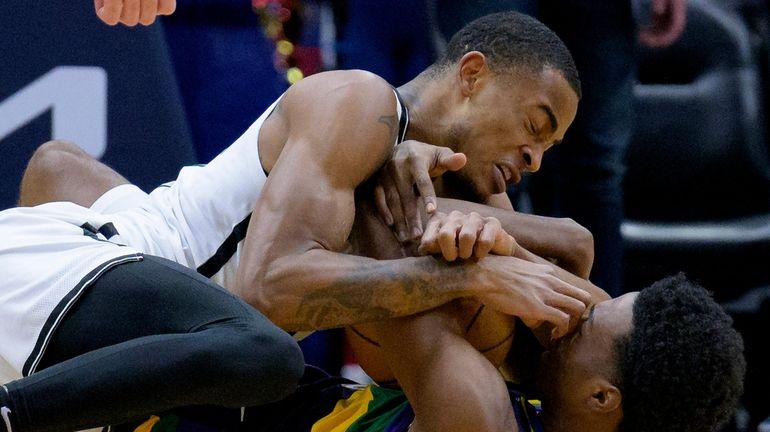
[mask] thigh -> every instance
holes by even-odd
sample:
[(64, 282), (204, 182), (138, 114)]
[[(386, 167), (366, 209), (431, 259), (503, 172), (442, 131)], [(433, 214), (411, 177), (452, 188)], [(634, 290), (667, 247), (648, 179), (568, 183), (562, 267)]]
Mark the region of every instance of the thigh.
[(108, 190), (96, 199), (90, 207), (94, 211), (104, 214), (112, 214), (145, 205), (149, 202), (149, 195), (134, 184), (125, 183), (114, 187)]
[(146, 255), (143, 261), (119, 265), (102, 275), (83, 295), (69, 312), (55, 331), (41, 363), (40, 369), (91, 351), (148, 335), (187, 333), (203, 330), (209, 327), (226, 325), (239, 326), (271, 325), (268, 320), (251, 307), (197, 273), (168, 260)]

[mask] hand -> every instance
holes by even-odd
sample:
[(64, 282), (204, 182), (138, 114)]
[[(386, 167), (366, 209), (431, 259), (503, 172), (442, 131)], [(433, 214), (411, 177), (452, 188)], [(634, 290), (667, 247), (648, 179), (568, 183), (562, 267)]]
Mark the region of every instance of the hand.
[(121, 23), (127, 26), (131, 27), (140, 23), (146, 26), (152, 24), (158, 15), (169, 15), (174, 12), (176, 5), (176, 0), (94, 0), (94, 3), (97, 16), (106, 24), (111, 26)]
[(533, 326), (545, 323), (552, 325), (551, 338), (555, 339), (563, 336), (569, 332), (577, 325), (585, 310), (591, 303), (591, 296), (587, 291), (572, 285), (558, 278), (553, 268), (546, 264), (538, 264), (512, 257), (500, 257), (490, 256), (478, 263), (492, 278), (491, 283), (492, 289), (481, 293), (477, 296), (480, 301), (501, 312), (518, 317)]
[(651, 0), (650, 5), (651, 9), (650, 16), (650, 23), (639, 30), (639, 40), (645, 45), (651, 48), (662, 48), (670, 45), (680, 37), (685, 28), (687, 7), (686, 0)]
[(477, 259), (483, 258), (490, 253), (507, 256), (513, 255), (518, 246), (514, 238), (504, 231), (499, 220), (493, 217), (483, 217), (474, 211), (467, 215), (458, 211), (452, 211), (449, 215), (439, 212), (433, 214), (426, 227), (418, 250), (419, 254), (442, 254), (445, 260), (451, 262), (458, 258), (465, 259), (473, 257)]
[(419, 238), (422, 234), (422, 220), (417, 205), (418, 200), (415, 186), (424, 203), (427, 214), (432, 214), (436, 209), (436, 195), (431, 178), (439, 176), (448, 170), (453, 171), (461, 169), (466, 163), (465, 154), (453, 152), (450, 148), (436, 146), (408, 139), (395, 147), (391, 157), (380, 171), (375, 191), (375, 200), (380, 218), (389, 226), (394, 227), (398, 239), (402, 243)]

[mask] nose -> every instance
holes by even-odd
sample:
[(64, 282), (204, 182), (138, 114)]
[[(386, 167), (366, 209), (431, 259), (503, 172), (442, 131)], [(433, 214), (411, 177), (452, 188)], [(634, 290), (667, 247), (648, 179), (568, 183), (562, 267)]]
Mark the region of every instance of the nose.
[(523, 148), (523, 152), (522, 156), (525, 163), (525, 168), (531, 172), (535, 172), (539, 170), (541, 165), (542, 157), (542, 152), (528, 146)]

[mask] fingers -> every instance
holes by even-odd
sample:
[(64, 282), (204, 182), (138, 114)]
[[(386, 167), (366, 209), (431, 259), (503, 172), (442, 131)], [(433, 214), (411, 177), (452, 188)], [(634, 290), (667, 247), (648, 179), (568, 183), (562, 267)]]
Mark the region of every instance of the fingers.
[(574, 324), (578, 323), (585, 310), (585, 305), (567, 296), (555, 296), (554, 298), (544, 303), (537, 316), (536, 322), (546, 322), (553, 326), (550, 336), (552, 340), (560, 338), (568, 334), (573, 330)]
[(556, 326), (552, 333), (552, 338), (562, 337), (569, 332), (578, 324), (586, 309), (591, 303), (591, 298), (590, 293), (558, 279), (551, 296), (544, 302), (547, 306), (558, 309), (561, 313), (561, 315), (558, 322), (552, 322)]
[(462, 168), (466, 162), (466, 156), (461, 153), (456, 153), (451, 149), (444, 147), (435, 147), (436, 151), (433, 161), (429, 167), (427, 172), (416, 167), (413, 171), (417, 188), (423, 199), (427, 213), (430, 214), (435, 211), (437, 207), (435, 190), (431, 179), (439, 176), (448, 171), (456, 171)]
[(148, 26), (154, 22), (158, 13), (158, 0), (142, 0), (141, 5), (140, 11), (139, 22), (143, 25)]
[(551, 336), (552, 340), (560, 338), (566, 335), (570, 329), (570, 316), (557, 308), (550, 307), (546, 309), (547, 315), (544, 320), (552, 325)]
[(484, 226), (484, 221), (478, 213), (472, 212), (468, 217), (467, 221), (460, 227), (458, 235), (457, 248), (457, 256), (462, 259), (467, 259), (474, 255), (474, 251), (478, 250), (482, 256), (476, 255), (477, 258), (481, 258), (486, 255), (493, 244), (481, 236)]
[(465, 259), (469, 258), (472, 254), (476, 240), (477, 233), (481, 226), (481, 217), (475, 222), (469, 222), (460, 212), (454, 212), (448, 216), (438, 211), (431, 218), (425, 228), (418, 251), (422, 254), (435, 254), (440, 253), (446, 261), (452, 262), (459, 257)]
[(139, 21), (141, 10), (141, 5), (140, 0), (123, 0), (123, 6), (120, 18), (120, 22), (127, 26), (131, 27), (137, 25)]
[(425, 232), (422, 236), (420, 245), (418, 249), (418, 253), (423, 254), (441, 254), (446, 261), (454, 261), (458, 256), (458, 233), (463, 225), (459, 219), (448, 216), (440, 212), (436, 212), (431, 218), (425, 228)]
[(176, 5), (176, 0), (158, 0), (158, 6), (157, 15), (171, 15), (175, 11)]
[(423, 234), (418, 252), (424, 254), (441, 253), (445, 260), (452, 261), (458, 258), (463, 259), (473, 258), (478, 259), (484, 258), (492, 251), (497, 254), (504, 255), (510, 255), (516, 248), (516, 241), (503, 230), (499, 221), (495, 218), (482, 216), (474, 211), (467, 215), (458, 211), (454, 211), (447, 215), (437, 211), (430, 219)]
[(549, 306), (554, 307), (565, 313), (570, 317), (576, 317), (578, 318), (582, 316), (587, 306), (585, 303), (578, 299), (567, 295), (563, 295), (555, 292), (552, 297), (544, 302)]
[(158, 15), (168, 15), (174, 12), (176, 5), (176, 0), (95, 0), (94, 2), (97, 16), (106, 24), (113, 25), (120, 23), (130, 27), (140, 24), (147, 26), (153, 24)]
[[(418, 177), (423, 170), (413, 158), (405, 162), (401, 161), (388, 164), (389, 171), (394, 181), (399, 197), (405, 225), (404, 231), (405, 237), (402, 241), (418, 239), (423, 234), (421, 218), (417, 206), (418, 199), (415, 193), (413, 185), (414, 179)], [(401, 166), (407, 169), (398, 169), (397, 166)]]
[(462, 168), (465, 164), (467, 160), (465, 155), (462, 153), (456, 153), (452, 150), (446, 147), (436, 147), (436, 152), (434, 156), (434, 161), (429, 168), (429, 173), (430, 177), (436, 177), (441, 175), (447, 171), (456, 171)]
[(458, 256), (457, 241), (457, 235), (461, 225), (456, 219), (451, 219), (443, 224), (439, 230), (438, 241), (444, 259), (450, 262), (455, 260)]
[(116, 25), (119, 21), (121, 16), (123, 1), (121, 0), (95, 0), (95, 7), (97, 16), (107, 25)]
[(394, 222), (392, 214), (389, 209), (386, 198), (385, 189), (381, 184), (377, 184), (374, 190), (375, 200), (375, 204), (378, 214), (383, 222), (388, 226), (392, 226)]
[[(427, 214), (431, 215), (437, 210), (436, 195), (433, 183), (428, 172), (420, 169), (417, 167), (413, 167), (413, 169), (415, 185), (419, 193), (423, 200)], [(413, 166), (416, 162), (413, 161)]]
[(588, 306), (592, 303), (592, 299), (591, 294), (587, 291), (570, 284), (560, 279), (555, 276), (553, 276), (558, 282), (554, 288), (554, 291), (558, 292), (558, 293), (573, 299), (583, 304), (584, 308)]
[(418, 251), (419, 254), (432, 254), (439, 253), (441, 250), (438, 241), (438, 237), (441, 224), (445, 216), (443, 213), (437, 212), (429, 219), (424, 231)]
[[(399, 212), (389, 198), (391, 194), (385, 186), (385, 192), (387, 203), (396, 226), (405, 228), (397, 234), (401, 242), (418, 239), (422, 234), (421, 211), (418, 196), (422, 197), (422, 203), (428, 216), (433, 214), (437, 208), (436, 193), (431, 179), (440, 175), (449, 170), (457, 170), (463, 167), (466, 162), (465, 154), (457, 153), (448, 148), (435, 146), (414, 140), (407, 140), (396, 146), (390, 158), (383, 169), (392, 178), (392, 182), (399, 196), (400, 208)], [(404, 218), (403, 222), (399, 222), (400, 216)]]
[(387, 206), (392, 218), (391, 226), (392, 226), (399, 242), (403, 243), (408, 240), (407, 227), (402, 208), (401, 199), (398, 189), (395, 184), (389, 176), (385, 175), (382, 182), (384, 189)]

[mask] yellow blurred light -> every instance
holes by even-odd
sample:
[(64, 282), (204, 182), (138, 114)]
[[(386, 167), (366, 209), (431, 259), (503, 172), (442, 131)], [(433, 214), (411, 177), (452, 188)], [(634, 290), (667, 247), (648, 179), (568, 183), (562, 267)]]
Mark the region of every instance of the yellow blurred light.
[(282, 29), (282, 27), (278, 24), (274, 22), (270, 22), (266, 25), (265, 30), (265, 32), (269, 38), (273, 39), (278, 36), (279, 33)]
[(288, 56), (291, 55), (294, 50), (294, 47), (292, 43), (287, 40), (279, 40), (276, 45), (276, 49), (280, 54), (284, 56)]
[(300, 69), (296, 67), (292, 67), (287, 70), (286, 76), (287, 80), (290, 84), (294, 84), (300, 80), (304, 77), (304, 75)]

